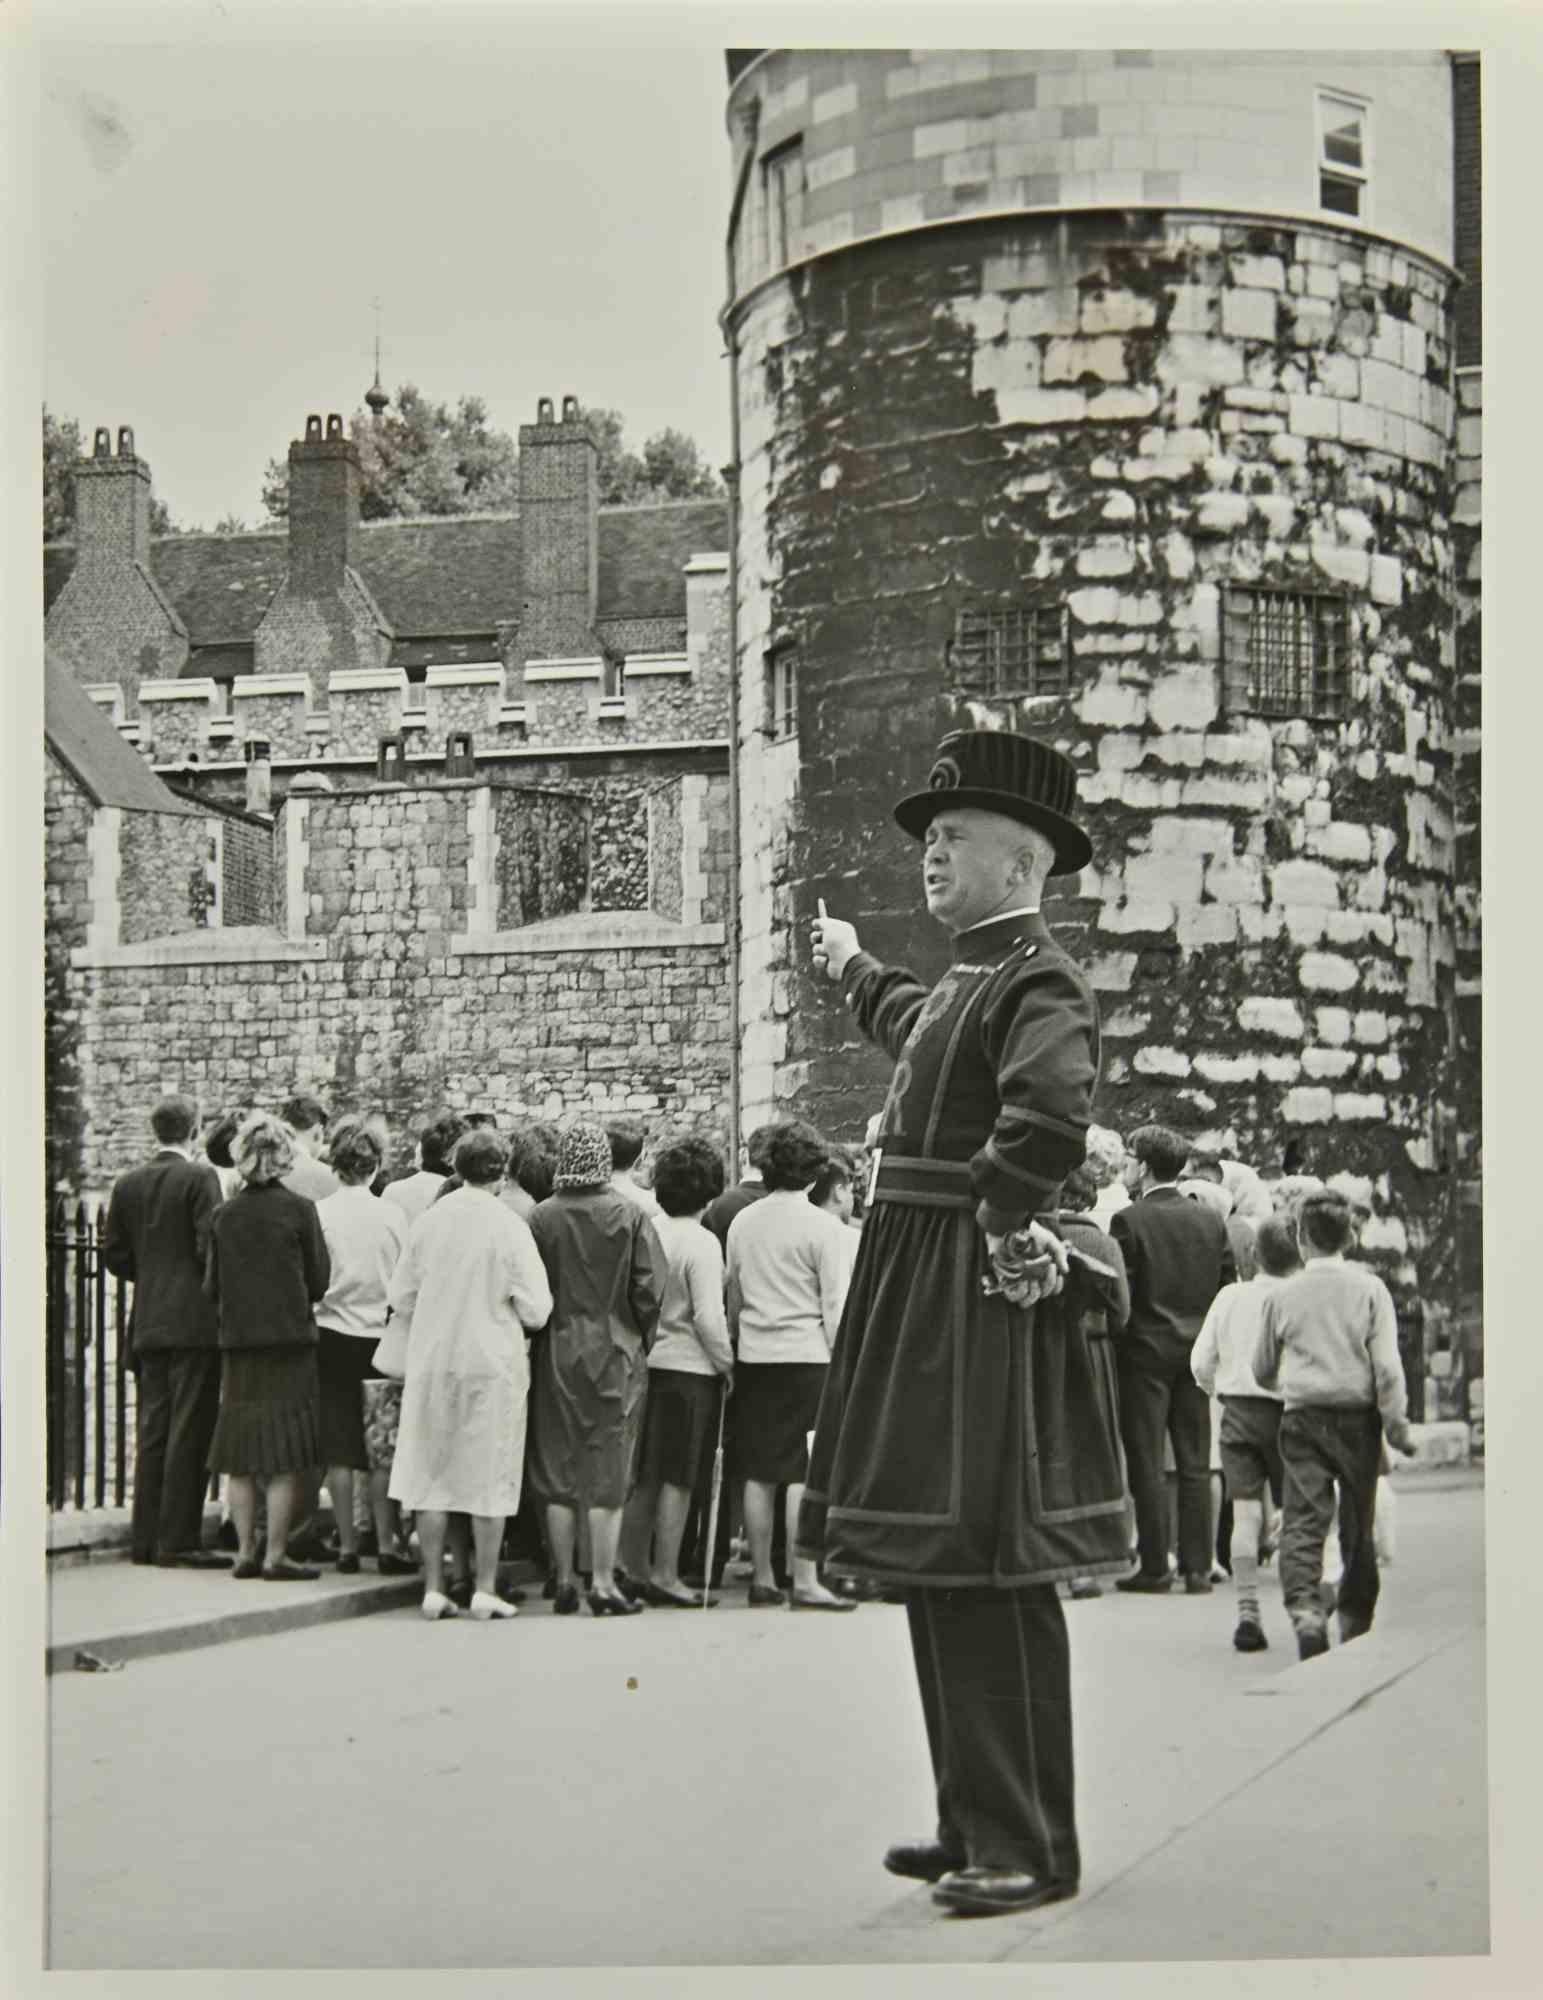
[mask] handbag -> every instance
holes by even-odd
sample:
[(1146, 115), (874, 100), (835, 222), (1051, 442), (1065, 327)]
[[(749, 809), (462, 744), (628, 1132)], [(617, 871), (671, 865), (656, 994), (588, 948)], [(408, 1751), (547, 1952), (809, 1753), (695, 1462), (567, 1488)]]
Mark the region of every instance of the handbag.
[(373, 1364), (383, 1375), (398, 1381), (405, 1380), (410, 1320), (393, 1315), (374, 1352)]

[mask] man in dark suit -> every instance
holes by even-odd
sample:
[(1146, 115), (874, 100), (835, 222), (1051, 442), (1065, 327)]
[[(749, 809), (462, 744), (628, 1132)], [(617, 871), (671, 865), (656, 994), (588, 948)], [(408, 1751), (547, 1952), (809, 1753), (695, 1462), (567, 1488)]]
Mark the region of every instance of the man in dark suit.
[(149, 1162), (124, 1174), (113, 1187), (103, 1253), (108, 1270), (134, 1284), (130, 1331), (132, 1365), (137, 1375), (136, 1450), (132, 1517), (132, 1557), (137, 1564), (228, 1569), (229, 1559), (201, 1547), (202, 1509), (208, 1482), (207, 1457), (218, 1408), (220, 1367), (215, 1310), (202, 1288), (212, 1217), (222, 1198), (214, 1169), (192, 1160), (190, 1143), (197, 1123), (197, 1107), (187, 1097), (171, 1096), (157, 1104), (150, 1118), (159, 1149)]
[(1165, 1127), (1149, 1124), (1130, 1135), (1125, 1175), (1132, 1203), (1112, 1216), (1109, 1227), (1126, 1260), (1131, 1300), (1129, 1328), (1117, 1346), (1121, 1428), (1136, 1515), (1140, 1562), (1137, 1572), (1116, 1582), (1119, 1590), (1160, 1593), (1171, 1589), (1162, 1444), (1165, 1432), (1172, 1442), (1178, 1485), (1180, 1565), (1189, 1594), (1209, 1593), (1212, 1550), (1209, 1497), (1210, 1410), (1190, 1370), (1190, 1353), (1216, 1291), (1236, 1278), (1234, 1255), (1223, 1220), (1208, 1207), (1184, 1197), (1175, 1184), (1191, 1152), (1189, 1141)]

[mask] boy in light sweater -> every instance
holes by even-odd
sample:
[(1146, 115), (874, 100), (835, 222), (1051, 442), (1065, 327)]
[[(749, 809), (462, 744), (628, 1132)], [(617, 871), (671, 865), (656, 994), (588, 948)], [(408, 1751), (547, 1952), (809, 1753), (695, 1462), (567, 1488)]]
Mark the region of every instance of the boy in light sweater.
[(1281, 1499), (1284, 1477), (1280, 1446), (1282, 1403), (1278, 1388), (1266, 1392), (1253, 1376), (1250, 1366), (1266, 1306), (1301, 1265), (1295, 1233), (1285, 1218), (1272, 1217), (1261, 1223), (1254, 1245), (1258, 1268), (1247, 1281), (1223, 1287), (1211, 1304), (1191, 1354), (1191, 1370), (1201, 1389), (1221, 1400), (1220, 1454), (1227, 1495), (1233, 1506), (1231, 1560), (1238, 1604), (1234, 1648), (1244, 1652), (1262, 1651), (1268, 1644), (1261, 1621), (1258, 1584), (1260, 1548), (1268, 1494)]
[(1380, 1585), (1373, 1527), (1383, 1434), (1394, 1448), (1406, 1449), (1410, 1435), (1394, 1305), (1386, 1286), (1366, 1267), (1344, 1261), (1353, 1233), (1352, 1212), (1343, 1197), (1329, 1191), (1306, 1195), (1298, 1214), (1298, 1239), (1306, 1268), (1280, 1285), (1266, 1301), (1253, 1356), (1253, 1374), (1261, 1389), (1282, 1388), (1285, 1408), (1279, 1436), (1285, 1479), (1280, 1561), (1283, 1590), (1303, 1661), (1328, 1651), (1320, 1591), (1324, 1541), (1334, 1517), (1335, 1483), (1340, 1487), (1339, 1529), (1344, 1568), (1338, 1596), (1340, 1641), (1361, 1637), (1371, 1626)]

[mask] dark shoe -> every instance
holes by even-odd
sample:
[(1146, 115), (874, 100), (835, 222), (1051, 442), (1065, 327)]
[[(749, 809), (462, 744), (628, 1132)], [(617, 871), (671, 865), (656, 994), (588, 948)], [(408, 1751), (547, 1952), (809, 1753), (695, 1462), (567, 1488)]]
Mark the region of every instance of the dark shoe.
[(554, 1586), (553, 1608), (554, 1614), (564, 1616), (576, 1614), (580, 1610), (581, 1598), (577, 1583), (570, 1583), (559, 1587)]
[(376, 1559), (378, 1573), (384, 1576), (401, 1576), (414, 1575), (418, 1573), (419, 1566), (412, 1558), (387, 1550), (381, 1552)]
[(983, 1867), (966, 1867), (946, 1873), (933, 1888), (933, 1900), (942, 1907), (960, 1915), (983, 1915), (1021, 1913), (1077, 1894), (1077, 1882), (1045, 1880), (1018, 1870)]
[(256, 1559), (237, 1560), (231, 1573), (234, 1580), (250, 1580), (260, 1578), (263, 1574), (262, 1567)]
[(752, 1582), (749, 1588), (748, 1601), (751, 1608), (761, 1608), (782, 1607), (787, 1601), (785, 1593), (775, 1586), (763, 1586)]
[(896, 1876), (933, 1883), (950, 1873), (961, 1870), (966, 1866), (965, 1856), (935, 1840), (897, 1843), (887, 1851), (883, 1859), (885, 1869)]
[(795, 1591), (791, 1594), (789, 1608), (795, 1611), (802, 1610), (837, 1612), (852, 1612), (857, 1608), (856, 1601), (841, 1597), (826, 1598)]
[(1240, 1652), (1251, 1653), (1267, 1649), (1268, 1641), (1261, 1625), (1253, 1619), (1240, 1619), (1236, 1627), (1233, 1638), (1234, 1648)]
[(1296, 1636), (1298, 1649), (1299, 1661), (1306, 1661), (1325, 1654), (1329, 1651), (1330, 1642), (1325, 1628), (1317, 1625), (1307, 1625), (1298, 1628)]
[(1185, 1592), (1189, 1595), (1212, 1594), (1214, 1586), (1210, 1576), (1197, 1573), (1186, 1573), (1184, 1580)]
[[(650, 1606), (660, 1608), (699, 1609), (704, 1608), (703, 1596), (700, 1590), (691, 1590), (683, 1585), (673, 1590), (650, 1581), (642, 1586), (643, 1601)], [(713, 1606), (719, 1601), (713, 1597), (709, 1602)]]
[(591, 1590), (586, 1597), (591, 1614), (596, 1617), (609, 1616), (623, 1616), (640, 1614), (643, 1608), (642, 1604), (629, 1599), (618, 1591), (607, 1593)]
[(339, 1574), (350, 1575), (359, 1574), (361, 1567), (359, 1554), (355, 1552), (345, 1552), (338, 1555), (336, 1569)]
[(637, 1603), (643, 1602), (646, 1594), (646, 1585), (619, 1567), (613, 1573), (617, 1591), (631, 1601)]
[(320, 1572), (318, 1568), (286, 1559), (275, 1565), (264, 1565), (261, 1573), (265, 1581), (297, 1581), (318, 1579)]
[(469, 1608), (474, 1591), (474, 1583), (469, 1579), (450, 1582), (447, 1586), (444, 1593), (458, 1609), (465, 1610)]
[(1132, 1575), (1116, 1579), (1115, 1589), (1122, 1592), (1144, 1594), (1165, 1594), (1171, 1590), (1173, 1579), (1171, 1572), (1166, 1572), (1159, 1576), (1152, 1575), (1143, 1571), (1138, 1571)]
[(232, 1566), (230, 1557), (215, 1552), (197, 1549), (177, 1551), (155, 1557), (156, 1566), (206, 1570), (226, 1570)]

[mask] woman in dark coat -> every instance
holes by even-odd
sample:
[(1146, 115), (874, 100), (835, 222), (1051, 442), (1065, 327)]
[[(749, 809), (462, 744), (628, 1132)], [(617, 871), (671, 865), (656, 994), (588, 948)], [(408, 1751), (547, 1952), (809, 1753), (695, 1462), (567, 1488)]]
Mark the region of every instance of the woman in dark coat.
[(610, 1187), (611, 1147), (602, 1129), (584, 1123), (563, 1134), (553, 1195), (535, 1208), (530, 1224), (551, 1283), (555, 1311), (535, 1360), (528, 1469), (532, 1485), (545, 1502), (556, 1584), (554, 1610), (563, 1616), (579, 1609), (574, 1560), (578, 1509), (587, 1510), (592, 1550), (591, 1614), (622, 1615), (642, 1608), (617, 1587), (615, 1567), (622, 1512), (633, 1482), (647, 1383), (646, 1351), (659, 1316), (666, 1265), (652, 1222), (642, 1209)]
[[(280, 1120), (258, 1113), (242, 1124), (231, 1149), (245, 1186), (215, 1214), (204, 1288), (217, 1305), (222, 1363), (220, 1408), (208, 1458), (211, 1468), (228, 1476), (231, 1511), (238, 1535), (237, 1579), (312, 1580), (320, 1571), (288, 1561), (287, 1544), (302, 1478), (322, 1462), (315, 1306), (328, 1290), (330, 1261), (315, 1203), (280, 1184), (295, 1162), (292, 1138)], [(267, 1511), (266, 1555), (259, 1566), (256, 1540), (257, 1480), (265, 1482)]]

